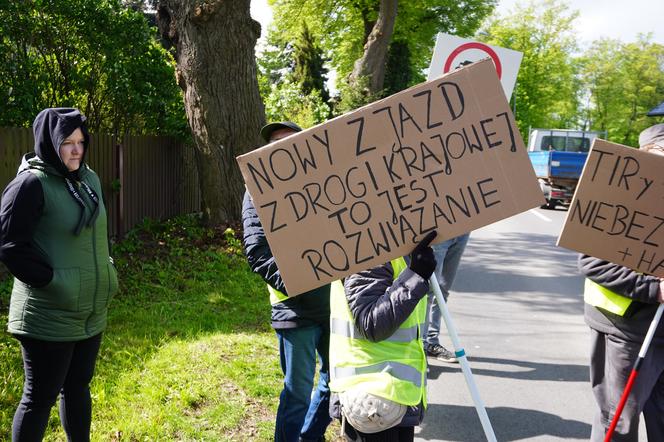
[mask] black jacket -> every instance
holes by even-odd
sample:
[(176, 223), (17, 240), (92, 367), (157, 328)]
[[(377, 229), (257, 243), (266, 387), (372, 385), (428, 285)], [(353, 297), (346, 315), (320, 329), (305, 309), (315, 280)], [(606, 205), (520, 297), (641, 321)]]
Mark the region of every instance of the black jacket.
[[(245, 192), (242, 211), (243, 227), (243, 243), (246, 256), (252, 270), (258, 274), (270, 285), (284, 294), (288, 295), (274, 257), (271, 251), (261, 224), (249, 193)], [(329, 326), (330, 308), (329, 304), (330, 284), (321, 287), (272, 305), (272, 325), (274, 329), (279, 329), (318, 324)]]
[[(580, 255), (578, 263), (580, 272), (588, 279), (620, 295), (633, 299), (632, 303), (623, 317), (585, 303), (585, 321), (592, 328), (600, 332), (621, 337), (621, 338), (637, 342), (642, 342), (659, 304), (657, 300), (659, 288), (659, 278), (639, 273), (626, 267), (586, 255)], [(664, 342), (664, 321), (660, 321), (654, 340)]]
[(349, 276), (344, 282), (344, 288), (349, 308), (359, 332), (367, 339), (373, 342), (381, 341), (391, 336), (412, 313), (421, 299), (428, 293), (429, 282), (407, 267), (394, 281), (393, 269), (391, 263), (387, 263)]

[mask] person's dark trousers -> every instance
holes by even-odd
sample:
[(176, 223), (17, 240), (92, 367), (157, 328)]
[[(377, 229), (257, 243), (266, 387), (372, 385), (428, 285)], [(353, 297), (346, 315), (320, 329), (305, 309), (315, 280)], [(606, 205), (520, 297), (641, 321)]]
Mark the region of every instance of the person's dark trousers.
[[(454, 280), (463, 254), (468, 242), (470, 234), (467, 233), (447, 240), (432, 246), (437, 264), (436, 265), (435, 274), (439, 283), (444, 300), (447, 301)], [(430, 290), (428, 297), (427, 317), (422, 334), (424, 337), (424, 344), (425, 348), (431, 345), (440, 345), (440, 330), (441, 326), (442, 312), (435, 298), (434, 291)]]
[(348, 422), (345, 422), (344, 432), (346, 441), (353, 442), (410, 442), (414, 441), (414, 427), (410, 426), (406, 427), (394, 427), (380, 432), (369, 434), (360, 432), (352, 427)]
[(18, 337), (22, 350), (25, 377), (23, 395), (13, 419), (12, 442), (37, 442), (42, 440), (48, 421), (50, 411), (60, 393), (62, 394), (59, 407), (61, 422), (69, 442), (86, 442), (90, 439), (91, 409), (91, 401), (89, 385), (94, 373), (95, 364), (101, 341), (101, 334), (85, 340), (73, 342), (50, 342), (24, 337)]
[[(628, 379), (638, 355), (642, 342), (628, 341), (617, 336), (605, 334), (591, 329), (591, 353), (590, 378), (598, 410), (593, 421), (591, 441), (602, 442), (612, 420)], [(612, 438), (612, 442), (638, 442), (639, 415), (643, 412), (649, 441), (664, 441), (664, 344), (653, 341), (649, 348)]]
[[(279, 442), (316, 441), (323, 440), (326, 429), (331, 420), (329, 413), (330, 392), (329, 387), (329, 325), (313, 325), (294, 328), (276, 330), (279, 342), (281, 368), (284, 374), (284, 387), (281, 393), (276, 419), (274, 441)], [(317, 353), (320, 360), (319, 383), (312, 395), (316, 367)]]

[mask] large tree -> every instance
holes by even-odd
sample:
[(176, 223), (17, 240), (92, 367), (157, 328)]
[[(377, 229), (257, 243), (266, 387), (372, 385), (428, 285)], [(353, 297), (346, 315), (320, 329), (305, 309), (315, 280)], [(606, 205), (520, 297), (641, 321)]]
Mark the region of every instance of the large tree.
[[(356, 93), (353, 87), (343, 87), (350, 77), (356, 88), (359, 79), (365, 79), (367, 91), (372, 91), (368, 99), (377, 98), (395, 90), (393, 82), (398, 77), (401, 84), (406, 77), (410, 86), (424, 79), (423, 70), (429, 65), (436, 32), (446, 32), (463, 36), (471, 35), (495, 6), (496, 0), (412, 0), (404, 1), (388, 0), (268, 0), (274, 11), (274, 24), (270, 32), (279, 34), (282, 40), (291, 41), (296, 37), (301, 20), (306, 20), (313, 35), (320, 40), (320, 45), (330, 59), (330, 64), (337, 74), (337, 86), (343, 95)], [(392, 53), (410, 54), (410, 60), (393, 60), (388, 64), (387, 47), (393, 40), (403, 47), (392, 48)], [(360, 100), (351, 100), (350, 106), (340, 109), (344, 111), (364, 103)], [(384, 75), (390, 80), (386, 91), (381, 79)], [(411, 71), (404, 76), (390, 69), (401, 71), (405, 69)], [(393, 27), (389, 27), (394, 17)]]
[(349, 78), (350, 86), (355, 88), (366, 87), (368, 97), (381, 93), (383, 88), (388, 49), (394, 29), (397, 13), (397, 8), (398, 0), (380, 0), (377, 17), (369, 33), (365, 38), (364, 50), (362, 56), (355, 61), (353, 70)]
[(570, 11), (565, 3), (557, 0), (532, 1), (525, 5), (519, 5), (509, 14), (490, 20), (479, 34), (479, 38), (488, 43), (524, 52), (517, 80), (517, 85), (514, 96), (516, 100), (516, 120), (522, 134), (527, 134), (530, 127), (556, 128), (573, 128), (579, 124), (579, 101), (580, 83), (577, 76), (578, 67), (572, 56), (577, 49), (576, 38), (574, 32), (574, 22), (579, 13)]
[(326, 84), (328, 69), (324, 66), (325, 60), (322, 50), (313, 37), (307, 25), (303, 21), (301, 34), (295, 41), (293, 45), (293, 53), (294, 63), (292, 75), (294, 80), (306, 96), (313, 91), (318, 91), (323, 101), (326, 102), (330, 99)]
[[(425, 78), (425, 73), (430, 63), (436, 34), (440, 32), (465, 37), (472, 36), (484, 20), (495, 8), (497, 0), (463, 0), (459, 1), (439, 0), (409, 0), (400, 2), (399, 9), (392, 42), (407, 45), (409, 55), (408, 64), (399, 65), (395, 64), (388, 68), (388, 75), (399, 75), (400, 70), (409, 69), (411, 79), (408, 86), (422, 82)], [(392, 68), (397, 72), (389, 72)]]
[(582, 60), (583, 67), (582, 72), (589, 95), (590, 105), (586, 111), (590, 125), (593, 129), (607, 131), (609, 139), (624, 144), (637, 146), (639, 132), (653, 123), (646, 115), (648, 110), (660, 103), (664, 94), (664, 46), (650, 41), (651, 36), (641, 35), (635, 43), (623, 43), (617, 40), (603, 39), (597, 41), (586, 51)]
[(215, 224), (238, 219), (241, 211), (241, 201), (244, 190), (243, 182), (235, 158), (239, 154), (246, 152), (261, 144), (259, 130), (265, 121), (264, 110), (258, 88), (254, 48), (260, 33), (260, 24), (250, 17), (250, 0), (209, 0), (205, 2), (194, 0), (160, 0), (157, 11), (159, 27), (163, 36), (174, 44), (177, 67), (177, 80), (184, 93), (185, 108), (197, 150), (197, 161), (204, 217), (211, 223)]

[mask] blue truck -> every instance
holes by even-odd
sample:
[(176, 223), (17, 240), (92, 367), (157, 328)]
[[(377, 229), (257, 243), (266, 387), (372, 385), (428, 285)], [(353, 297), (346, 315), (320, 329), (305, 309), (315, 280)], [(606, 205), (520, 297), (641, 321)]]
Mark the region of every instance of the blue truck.
[(528, 138), (528, 153), (546, 201), (542, 208), (553, 209), (559, 205), (569, 206), (587, 158), (589, 149), (594, 139), (600, 137), (605, 137), (605, 133), (575, 130), (559, 129), (531, 129)]

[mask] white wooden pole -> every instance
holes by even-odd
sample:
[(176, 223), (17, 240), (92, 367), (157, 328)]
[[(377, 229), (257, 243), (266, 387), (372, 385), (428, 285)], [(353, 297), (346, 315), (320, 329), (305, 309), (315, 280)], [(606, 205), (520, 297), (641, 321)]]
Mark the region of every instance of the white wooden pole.
[(435, 273), (430, 276), (430, 285), (434, 293), (444, 319), (449, 336), (453, 344), (456, 356), (461, 366), (465, 379), (484, 431), (487, 442), (496, 442), (496, 438), (484, 405), (476, 385), (466, 356), (465, 351), (462, 347), (442, 293), (437, 279)]

